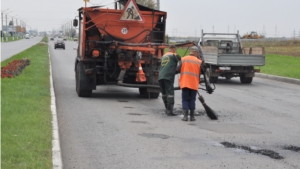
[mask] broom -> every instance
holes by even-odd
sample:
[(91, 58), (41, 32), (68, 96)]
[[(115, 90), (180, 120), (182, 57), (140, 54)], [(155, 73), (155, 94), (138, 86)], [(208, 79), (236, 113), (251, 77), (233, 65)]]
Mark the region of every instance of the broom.
[(201, 96), (199, 92), (197, 92), (199, 97), (198, 98), (199, 100), (202, 104), (205, 110), (208, 117), (212, 120), (218, 120), (217, 114), (207, 105), (206, 104), (202, 95)]

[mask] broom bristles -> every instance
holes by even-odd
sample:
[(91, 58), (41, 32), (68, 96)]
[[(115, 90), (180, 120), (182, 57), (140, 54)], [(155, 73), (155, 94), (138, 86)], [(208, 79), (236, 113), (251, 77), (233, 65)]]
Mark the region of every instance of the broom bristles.
[(218, 120), (218, 118), (216, 114), (210, 107), (205, 104), (202, 105), (204, 106), (207, 116), (212, 120)]

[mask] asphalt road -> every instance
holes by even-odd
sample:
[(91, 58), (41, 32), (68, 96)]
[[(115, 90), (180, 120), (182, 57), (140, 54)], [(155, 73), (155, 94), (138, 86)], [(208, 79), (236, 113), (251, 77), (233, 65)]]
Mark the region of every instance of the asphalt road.
[(36, 37), (28, 39), (23, 39), (15, 41), (9, 42), (1, 42), (1, 62), (9, 58), (14, 55), (19, 53), (27, 49), (36, 44), (42, 40), (42, 37)]
[[(114, 86), (99, 86), (93, 93), (91, 98), (78, 98), (75, 90), (74, 63), (76, 42), (66, 41), (66, 50), (60, 49), (54, 50), (53, 43), (49, 43), (52, 65), (60, 136), (61, 142), (63, 165), (65, 169), (120, 169), (129, 168), (133, 169), (182, 168), (192, 169), (197, 168), (207, 169), (212, 168), (226, 168), (230, 169), (237, 168), (268, 168), (272, 169), (277, 168), (295, 169), (300, 167), (300, 152), (286, 150), (287, 145), (300, 147), (300, 86), (291, 84), (258, 78), (254, 78), (253, 83), (249, 85), (240, 84), (238, 78), (228, 80), (220, 79), (216, 85), (217, 89), (212, 95), (201, 92), (209, 106), (216, 111), (219, 116), (219, 121), (211, 121), (205, 114), (201, 104), (197, 102), (198, 115), (195, 122), (185, 122), (181, 121), (182, 116), (169, 117), (164, 114), (161, 98), (148, 100), (140, 97), (137, 89)], [(176, 91), (175, 96), (176, 107), (179, 111), (181, 103), (181, 91)]]

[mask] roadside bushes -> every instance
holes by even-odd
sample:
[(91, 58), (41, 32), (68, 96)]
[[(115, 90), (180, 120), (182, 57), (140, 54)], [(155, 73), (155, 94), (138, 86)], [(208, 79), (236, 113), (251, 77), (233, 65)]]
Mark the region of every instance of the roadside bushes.
[(25, 58), (24, 58), (20, 60), (13, 60), (12, 62), (8, 63), (8, 65), (4, 67), (1, 68), (1, 78), (12, 78), (19, 75), (20, 73), (21, 75), (22, 70), (25, 69), (26, 66), (30, 65), (30, 60)]

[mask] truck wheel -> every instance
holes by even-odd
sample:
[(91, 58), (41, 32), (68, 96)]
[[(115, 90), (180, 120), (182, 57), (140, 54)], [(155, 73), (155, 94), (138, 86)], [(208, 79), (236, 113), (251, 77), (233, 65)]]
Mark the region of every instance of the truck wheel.
[(218, 77), (212, 77), (210, 71), (211, 73), (211, 69), (209, 68), (207, 68), (206, 75), (207, 73), (207, 77), (209, 77), (209, 82), (212, 83), (217, 83), (218, 79)]
[(147, 92), (147, 88), (139, 88), (139, 91), (140, 95), (146, 98), (150, 97), (151, 98), (155, 99), (158, 98), (160, 93), (152, 92)]
[(244, 73), (243, 75), (240, 75), (240, 79), (241, 83), (246, 84), (251, 84), (253, 79), (253, 77), (245, 77)]
[(76, 71), (76, 91), (78, 96), (81, 97), (90, 97), (92, 93), (92, 90), (84, 90), (80, 89), (82, 84), (81, 83), (81, 77), (80, 75), (81, 67), (79, 62), (76, 66), (77, 66)]
[(227, 76), (225, 77), (227, 81), (228, 80), (229, 80), (233, 77)]
[(210, 84), (211, 83), (217, 83), (218, 79), (218, 77), (209, 77)]

